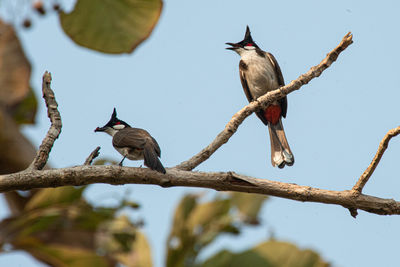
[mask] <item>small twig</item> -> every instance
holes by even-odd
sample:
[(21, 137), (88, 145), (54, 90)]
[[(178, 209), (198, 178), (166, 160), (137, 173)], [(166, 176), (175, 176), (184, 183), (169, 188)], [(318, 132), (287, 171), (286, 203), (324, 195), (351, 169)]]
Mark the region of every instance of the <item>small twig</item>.
[(397, 126), (399, 127), (389, 130), (388, 132), (381, 141), (379, 145), (378, 149), (372, 161), (368, 167), (361, 176), (355, 185), (352, 189), (354, 191), (358, 193), (361, 193), (363, 188), (368, 181), (371, 176), (378, 165), (382, 157), (388, 146), (390, 139), (400, 134), (400, 126)]
[(97, 147), (96, 148), (96, 149), (91, 152), (91, 153), (87, 158), (84, 163), (84, 165), (91, 165), (93, 160), (97, 157), (98, 157), (100, 153), (99, 152), (99, 151), (101, 147), (99, 146)]
[(261, 108), (264, 108), (273, 102), (300, 88), (302, 86), (310, 82), (314, 78), (320, 76), (324, 70), (328, 68), (338, 57), (340, 53), (353, 43), (352, 39), (352, 35), (349, 31), (343, 38), (339, 45), (329, 53), (327, 55), (318, 65), (313, 67), (306, 73), (300, 76), (289, 84), (268, 93), (260, 97), (243, 108), (235, 114), (225, 127), (223, 131), (219, 133), (215, 139), (205, 148), (188, 160), (181, 163), (174, 167), (181, 170), (192, 170), (207, 159), (220, 147), (227, 142), (230, 138), (237, 130), (240, 124), (249, 116), (254, 112)]
[(58, 106), (57, 102), (56, 102), (54, 93), (50, 87), (52, 78), (50, 73), (46, 71), (43, 76), (42, 91), (45, 101), (47, 109), (48, 116), (50, 119), (51, 125), (47, 133), (40, 146), (35, 158), (29, 167), (30, 170), (34, 169), (39, 170), (43, 169), (48, 159), (51, 150), (55, 141), (59, 136), (61, 132), (62, 125), (61, 118), (60, 114), (57, 108)]

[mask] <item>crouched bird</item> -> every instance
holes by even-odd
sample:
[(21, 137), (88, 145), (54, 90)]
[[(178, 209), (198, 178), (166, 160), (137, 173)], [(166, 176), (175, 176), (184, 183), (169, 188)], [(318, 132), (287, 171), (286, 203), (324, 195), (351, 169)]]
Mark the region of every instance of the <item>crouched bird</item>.
[[(241, 58), (239, 64), (239, 71), (241, 83), (248, 101), (250, 102), (255, 100), (261, 96), (284, 85), (284, 79), (280, 68), (274, 56), (270, 53), (261, 50), (253, 40), (248, 26), (247, 25), (245, 36), (243, 40), (237, 43), (225, 43), (231, 47), (226, 48), (232, 50), (239, 54)], [(281, 119), (286, 117), (287, 109), (287, 98), (285, 97), (274, 102), (263, 110), (256, 111), (256, 114), (263, 123), (268, 126), (271, 146), (271, 158), (272, 166), (282, 168), (286, 165), (291, 166), (294, 164), (294, 157), (287, 141), (283, 126)]]
[(144, 165), (151, 169), (165, 174), (166, 171), (159, 159), (161, 152), (160, 148), (157, 142), (146, 130), (138, 128), (133, 128), (125, 122), (117, 118), (116, 108), (114, 108), (111, 118), (107, 124), (102, 127), (97, 127), (94, 132), (104, 132), (112, 136), (112, 145), (123, 157), (119, 165), (121, 166), (126, 157), (131, 160), (144, 160)]

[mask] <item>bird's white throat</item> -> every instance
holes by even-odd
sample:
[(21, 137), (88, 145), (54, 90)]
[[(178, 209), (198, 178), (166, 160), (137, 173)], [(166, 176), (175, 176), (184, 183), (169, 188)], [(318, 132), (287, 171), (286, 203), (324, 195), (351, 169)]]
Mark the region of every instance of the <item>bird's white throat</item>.
[(119, 131), (111, 127), (107, 127), (105, 130), (106, 133), (113, 137), (113, 136)]

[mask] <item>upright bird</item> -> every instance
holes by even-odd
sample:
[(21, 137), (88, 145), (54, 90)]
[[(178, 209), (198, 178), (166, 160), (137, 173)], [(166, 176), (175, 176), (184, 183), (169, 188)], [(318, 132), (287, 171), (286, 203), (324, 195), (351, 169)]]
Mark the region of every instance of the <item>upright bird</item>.
[[(226, 48), (234, 51), (240, 55), (241, 59), (239, 65), (239, 71), (241, 83), (247, 98), (249, 102), (253, 101), (270, 91), (274, 90), (284, 85), (284, 80), (279, 66), (273, 55), (260, 49), (252, 39), (249, 27), (247, 25), (245, 36), (241, 42), (235, 43), (225, 43), (231, 47)], [(256, 114), (265, 125), (268, 125), (271, 147), (271, 158), (272, 166), (282, 168), (286, 165), (291, 166), (294, 164), (294, 157), (287, 141), (281, 119), (286, 117), (287, 109), (287, 98), (285, 97), (269, 105), (266, 109), (257, 111)]]
[(113, 147), (124, 157), (119, 164), (121, 167), (125, 158), (132, 160), (139, 160), (144, 159), (144, 165), (151, 169), (165, 174), (166, 171), (159, 159), (161, 152), (160, 148), (156, 140), (145, 130), (138, 128), (133, 128), (125, 122), (117, 118), (116, 108), (114, 108), (111, 118), (105, 126), (96, 128), (94, 132), (105, 132), (113, 137), (112, 140)]

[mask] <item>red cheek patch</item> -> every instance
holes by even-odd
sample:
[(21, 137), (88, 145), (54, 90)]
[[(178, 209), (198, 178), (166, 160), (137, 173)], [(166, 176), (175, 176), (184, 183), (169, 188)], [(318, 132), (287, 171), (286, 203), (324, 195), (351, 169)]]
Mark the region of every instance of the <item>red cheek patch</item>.
[(268, 107), (264, 110), (264, 116), (267, 121), (274, 125), (278, 123), (281, 116), (281, 109), (279, 105), (272, 105)]

